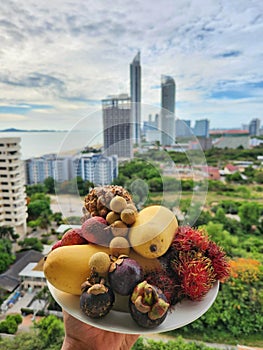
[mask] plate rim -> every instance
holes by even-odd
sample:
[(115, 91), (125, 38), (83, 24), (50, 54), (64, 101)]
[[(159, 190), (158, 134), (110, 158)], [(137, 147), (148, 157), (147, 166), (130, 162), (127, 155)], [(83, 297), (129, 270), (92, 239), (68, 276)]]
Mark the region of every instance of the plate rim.
[[(58, 289), (54, 286), (47, 280), (47, 285), (50, 292), (52, 296), (55, 300), (61, 307), (63, 309), (78, 320), (87, 324), (103, 330), (108, 331), (126, 334), (136, 334), (159, 333), (171, 331), (185, 326), (195, 321), (209, 310), (212, 305), (216, 299), (219, 291), (220, 282), (216, 281), (213, 286), (204, 297), (201, 301), (193, 301), (185, 299), (174, 306), (172, 306), (167, 317), (174, 313), (176, 317), (176, 309), (182, 309), (185, 303), (187, 305), (191, 303), (194, 306), (199, 305), (196, 303), (202, 303), (202, 301), (209, 300), (202, 309), (196, 310), (190, 320), (183, 320), (175, 325), (165, 326), (166, 320), (160, 325), (154, 328), (147, 329), (139, 326), (133, 321), (131, 316), (129, 313), (115, 310), (111, 310), (108, 315), (101, 319), (94, 319), (90, 318), (83, 313), (80, 308), (76, 312), (75, 308), (71, 308), (62, 301), (60, 296), (67, 298), (79, 298), (80, 296), (64, 292)], [(114, 326), (113, 324), (107, 325), (107, 317), (110, 317), (110, 315), (114, 315), (114, 317), (119, 317), (127, 322), (132, 321), (132, 329), (122, 324), (122, 327)]]

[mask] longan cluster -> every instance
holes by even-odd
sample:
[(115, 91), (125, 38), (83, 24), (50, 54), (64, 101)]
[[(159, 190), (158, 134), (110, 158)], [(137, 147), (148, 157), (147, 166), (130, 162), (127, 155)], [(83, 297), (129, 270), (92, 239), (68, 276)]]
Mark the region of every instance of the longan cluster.
[(84, 220), (91, 216), (100, 216), (105, 218), (110, 210), (110, 203), (112, 199), (116, 196), (120, 196), (120, 197), (124, 198), (127, 203), (132, 203), (132, 198), (128, 191), (121, 186), (113, 185), (107, 185), (109, 186), (94, 187), (86, 196), (84, 200), (84, 206), (83, 210), (84, 216)]
[(117, 195), (113, 197), (109, 204), (110, 210), (107, 215), (106, 220), (111, 230), (113, 236), (114, 236), (109, 245), (112, 255), (117, 256), (123, 254), (128, 255), (130, 250), (130, 244), (127, 238), (129, 227), (136, 221), (137, 210), (133, 203), (128, 203), (122, 196)]

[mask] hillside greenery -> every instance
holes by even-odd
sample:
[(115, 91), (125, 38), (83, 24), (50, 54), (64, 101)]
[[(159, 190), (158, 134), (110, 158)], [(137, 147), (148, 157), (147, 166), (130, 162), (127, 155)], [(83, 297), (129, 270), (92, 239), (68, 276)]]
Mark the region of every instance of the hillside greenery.
[[(207, 231), (209, 236), (225, 250), (231, 262), (231, 275), (228, 281), (222, 283), (216, 300), (210, 309), (201, 318), (190, 324), (168, 334), (176, 337), (175, 342), (166, 344), (140, 338), (134, 346), (132, 350), (147, 349), (162, 349), (209, 350), (202, 344), (194, 345), (184, 342), (181, 337), (192, 339), (199, 339), (203, 341), (234, 344), (241, 343), (254, 346), (263, 346), (262, 328), (263, 324), (263, 179), (262, 167), (256, 169), (252, 166), (245, 169), (244, 173), (237, 173), (226, 176), (225, 181), (211, 180), (207, 181), (207, 191), (201, 212), (193, 225), (202, 227)], [(189, 164), (189, 159), (186, 154), (177, 152), (168, 152), (161, 150), (152, 150), (144, 154), (136, 155), (137, 158), (120, 164), (118, 177), (114, 183), (125, 187), (131, 192), (136, 203), (142, 207), (152, 204), (163, 204), (173, 210), (178, 208), (184, 215), (191, 206), (193, 208), (192, 197), (194, 189), (206, 190), (203, 183), (190, 179), (180, 180), (163, 174), (162, 161), (166, 164), (171, 160), (177, 164)], [(56, 184), (51, 178), (42, 185), (28, 186), (27, 191), (29, 199), (29, 225), (47, 227), (54, 218), (54, 214), (50, 212), (50, 204), (47, 193), (54, 193)], [(263, 146), (248, 150), (241, 149), (235, 150), (225, 149), (225, 151), (214, 149), (205, 152), (207, 164), (222, 167), (226, 164), (236, 160), (252, 161), (258, 165), (257, 156), (263, 155)], [(58, 185), (62, 193), (76, 193), (76, 183), (79, 193), (83, 197), (93, 185), (78, 178)], [(47, 350), (59, 348), (63, 334), (57, 321), (52, 320), (59, 335), (56, 345), (52, 347), (46, 338), (41, 339)], [(35, 344), (39, 343), (41, 332), (48, 326), (43, 324), (40, 328), (35, 327), (32, 334), (40, 335)], [(0, 237), (0, 249), (9, 249), (5, 242), (6, 237)], [(12, 346), (5, 349), (14, 349), (15, 341), (22, 342), (17, 335)], [(36, 347), (29, 345), (27, 349), (43, 349)], [(202, 205), (197, 201), (194, 205), (198, 207)], [(163, 199), (164, 190), (167, 194)], [(58, 222), (62, 219), (60, 215)], [(35, 242), (24, 242), (31, 244)]]

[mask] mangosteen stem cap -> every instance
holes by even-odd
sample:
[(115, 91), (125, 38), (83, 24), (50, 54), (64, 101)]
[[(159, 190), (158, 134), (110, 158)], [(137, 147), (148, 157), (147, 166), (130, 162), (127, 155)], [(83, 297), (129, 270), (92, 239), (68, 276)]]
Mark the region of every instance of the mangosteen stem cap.
[(99, 284), (95, 284), (90, 287), (87, 291), (88, 294), (98, 295), (100, 294), (104, 294), (108, 292), (108, 289), (104, 284), (100, 283)]

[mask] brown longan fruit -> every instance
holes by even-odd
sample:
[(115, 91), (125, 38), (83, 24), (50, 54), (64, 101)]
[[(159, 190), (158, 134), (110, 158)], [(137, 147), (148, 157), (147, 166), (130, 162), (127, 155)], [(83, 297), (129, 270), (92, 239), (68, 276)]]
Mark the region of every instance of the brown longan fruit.
[(110, 258), (108, 254), (104, 252), (96, 252), (98, 253), (94, 253), (89, 260), (89, 266), (92, 271), (94, 269), (97, 273), (102, 274), (104, 274), (108, 272), (111, 262)]
[(128, 209), (132, 209), (137, 215), (138, 211), (136, 207), (133, 203), (128, 203), (126, 208)]
[(106, 219), (107, 223), (110, 225), (114, 222), (118, 220), (120, 220), (120, 216), (119, 213), (113, 212), (115, 211), (111, 211), (107, 214)]
[(120, 255), (129, 255), (130, 251), (130, 246), (129, 242), (126, 238), (122, 237), (118, 236), (120, 237), (114, 237), (110, 242), (109, 246), (111, 255), (118, 257)]
[(135, 212), (131, 209), (126, 209), (128, 208), (124, 209), (121, 213), (121, 220), (128, 225), (132, 225), (136, 220), (136, 216)]
[(124, 209), (127, 207), (127, 203), (125, 199), (122, 197), (117, 195), (111, 200), (110, 205), (110, 209), (115, 212), (118, 213), (119, 213)]
[(126, 224), (120, 220), (118, 220), (114, 222), (112, 223), (114, 224), (110, 225), (112, 234), (116, 237), (117, 236), (122, 236), (122, 237), (126, 236), (128, 232), (128, 228)]

